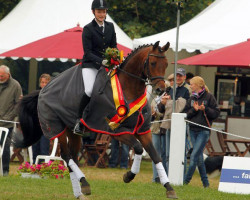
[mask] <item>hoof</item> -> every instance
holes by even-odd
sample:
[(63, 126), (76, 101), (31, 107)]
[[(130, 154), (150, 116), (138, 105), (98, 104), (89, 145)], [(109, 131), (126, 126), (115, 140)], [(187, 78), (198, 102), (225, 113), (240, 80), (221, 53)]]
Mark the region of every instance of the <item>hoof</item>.
[(173, 190), (169, 191), (166, 192), (167, 198), (172, 199), (178, 199), (178, 198), (175, 191)]
[(89, 184), (86, 180), (84, 176), (83, 179), (82, 177), (80, 181), (81, 183), (81, 192), (85, 195), (90, 195), (91, 193), (91, 189)]
[(130, 182), (134, 179), (135, 175), (136, 174), (134, 174), (130, 171), (126, 172), (123, 176), (123, 180), (125, 183), (129, 183)]
[(87, 200), (89, 199), (84, 196), (84, 195), (80, 195), (77, 199), (82, 200)]
[(81, 188), (81, 192), (85, 195), (90, 195), (91, 194), (91, 190), (90, 186), (82, 186)]

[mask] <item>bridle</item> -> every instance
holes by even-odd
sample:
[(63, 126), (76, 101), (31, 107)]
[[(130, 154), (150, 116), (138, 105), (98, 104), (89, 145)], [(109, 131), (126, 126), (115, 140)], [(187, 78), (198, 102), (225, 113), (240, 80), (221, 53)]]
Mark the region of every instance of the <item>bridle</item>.
[[(132, 77), (136, 78), (146, 83), (144, 84), (147, 85), (153, 85), (152, 82), (153, 81), (158, 79), (160, 81), (164, 81), (164, 77), (162, 76), (151, 76), (151, 74), (149, 68), (149, 57), (151, 56), (159, 58), (166, 58), (166, 56), (159, 55), (155, 54), (151, 54), (149, 52), (147, 58), (144, 63), (144, 68), (142, 72), (141, 76), (136, 75), (128, 72), (118, 67), (117, 69), (120, 71), (125, 73)], [(157, 84), (156, 82), (154, 85)], [(145, 73), (146, 70), (146, 75)]]

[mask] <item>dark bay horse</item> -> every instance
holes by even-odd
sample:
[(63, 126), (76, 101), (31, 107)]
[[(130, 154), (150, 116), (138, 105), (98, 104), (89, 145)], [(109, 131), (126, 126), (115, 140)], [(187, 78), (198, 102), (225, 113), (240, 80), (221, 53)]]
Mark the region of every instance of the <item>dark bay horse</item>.
[[(165, 90), (164, 76), (168, 63), (165, 53), (169, 47), (169, 43), (162, 47), (159, 46), (159, 42), (157, 42), (153, 45), (144, 45), (134, 50), (125, 60), (118, 69), (118, 76), (125, 99), (130, 102), (142, 96), (145, 92), (146, 84), (151, 84), (163, 90)], [(157, 170), (161, 183), (166, 189), (166, 194), (168, 198), (177, 198), (174, 190), (170, 185), (169, 180), (164, 169), (160, 158), (152, 144), (151, 134), (150, 132), (145, 134), (125, 134), (114, 136), (118, 140), (134, 149), (135, 155), (131, 170), (125, 173), (123, 179), (126, 184), (133, 180), (137, 173), (139, 173), (143, 150), (143, 148), (146, 150), (153, 161), (156, 165)], [(85, 195), (91, 194), (90, 186), (87, 181), (83, 172), (79, 169), (77, 156), (81, 145), (81, 137), (72, 133), (72, 128), (70, 124), (65, 123), (65, 130), (57, 134), (60, 144), (62, 157), (66, 162), (70, 171), (70, 176), (74, 194), (76, 198), (83, 199)], [(41, 131), (41, 126), (47, 126), (42, 121), (41, 115), (37, 112), (39, 92), (33, 92), (23, 98), (20, 104), (20, 110), (19, 115), (20, 123), (23, 134), (22, 138), (16, 137), (14, 136), (13, 140), (17, 147), (26, 147), (31, 145), (38, 141), (42, 134), (46, 134)], [(46, 120), (50, 121), (56, 120), (52, 117)], [(58, 100), (58, 104), (60, 104), (60, 100)], [(63, 122), (65, 120), (59, 119)]]

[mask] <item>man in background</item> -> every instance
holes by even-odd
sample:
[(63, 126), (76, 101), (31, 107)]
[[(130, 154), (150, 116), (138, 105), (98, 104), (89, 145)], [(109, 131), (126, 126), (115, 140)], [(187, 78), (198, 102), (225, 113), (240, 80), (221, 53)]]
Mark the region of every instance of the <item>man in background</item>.
[[(10, 69), (6, 66), (1, 64), (0, 69), (0, 120), (4, 120), (0, 122), (0, 127), (5, 127), (9, 129), (9, 131), (4, 148), (2, 160), (3, 166), (3, 173), (5, 177), (9, 174), (10, 152), (11, 137), (14, 124), (15, 123), (3, 122), (4, 121), (13, 121), (14, 119), (17, 115), (17, 105), (18, 101), (22, 98), (22, 89), (20, 85), (16, 80), (11, 77)], [(4, 143), (3, 142), (3, 135), (1, 139), (0, 137), (0, 144)]]

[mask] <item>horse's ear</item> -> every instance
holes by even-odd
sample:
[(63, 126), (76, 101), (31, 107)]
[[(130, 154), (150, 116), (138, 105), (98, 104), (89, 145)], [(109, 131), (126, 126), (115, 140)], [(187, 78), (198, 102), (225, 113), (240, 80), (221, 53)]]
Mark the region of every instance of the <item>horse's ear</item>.
[(160, 41), (157, 41), (153, 46), (153, 50), (155, 50), (159, 45)]
[(169, 41), (165, 46), (162, 47), (162, 51), (164, 51), (164, 52), (168, 50), (170, 45)]

